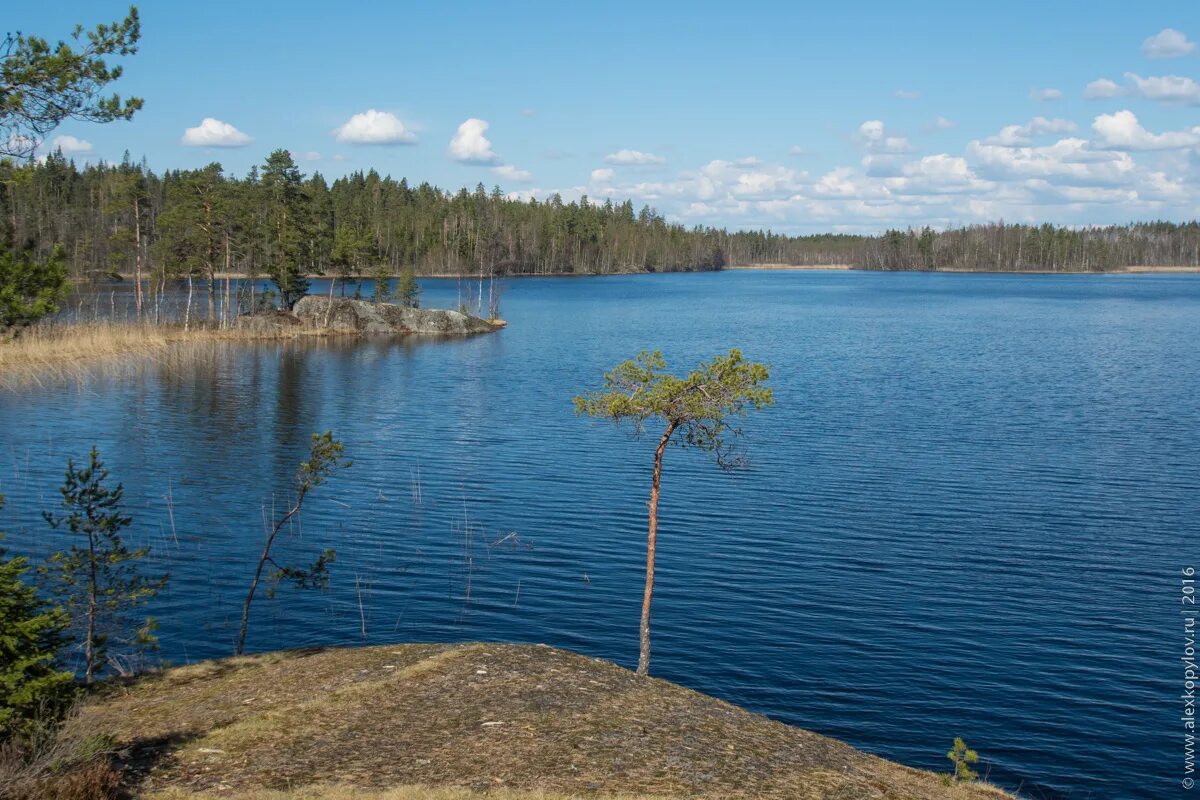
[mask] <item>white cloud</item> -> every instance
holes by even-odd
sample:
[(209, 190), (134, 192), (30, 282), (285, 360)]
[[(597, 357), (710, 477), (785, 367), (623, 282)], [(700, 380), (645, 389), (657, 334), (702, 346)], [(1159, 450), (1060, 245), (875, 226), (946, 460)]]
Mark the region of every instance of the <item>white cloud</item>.
[(91, 153), (93, 149), (93, 145), (89, 142), (69, 135), (61, 135), (54, 138), (50, 147), (51, 151), (61, 150), (64, 155), (83, 154)]
[(921, 92), (917, 90), (897, 90), (894, 94), (898, 99), (913, 100), (921, 98)]
[(1053, 144), (1039, 147), (1018, 147), (995, 145), (979, 141), (969, 142), (966, 154), (977, 164), (984, 176), (998, 180), (1013, 180), (1027, 178), (1052, 178), (1065, 185), (1113, 185), (1127, 183), (1134, 173), (1135, 163), (1128, 153), (1105, 150), (1092, 150), (1086, 140), (1075, 138), (1064, 138)]
[(607, 183), (613, 179), (615, 174), (614, 169), (604, 168), (593, 169), (590, 176), (591, 182), (599, 184), (603, 183)]
[(322, 160), (322, 155), (316, 151), (307, 151), (300, 155), (301, 160), (310, 162), (314, 162)]
[(12, 153), (29, 153), (35, 150), (39, 144), (38, 140), (32, 138), (21, 134), (12, 134), (7, 141), (5, 148), (5, 152)]
[(520, 182), (528, 182), (532, 180), (532, 174), (528, 171), (517, 168), (511, 165), (503, 164), (493, 168), (493, 172), (504, 179)]
[(501, 159), (492, 149), (492, 145), (485, 135), (490, 123), (477, 118), (469, 118), (459, 126), (448, 147), (448, 154), (451, 159), (460, 163), (497, 166), (501, 164)]
[(417, 136), (410, 130), (392, 113), (368, 109), (367, 111), (352, 115), (350, 119), (334, 131), (334, 138), (340, 142), (354, 144), (385, 145), (416, 144)]
[(787, 151), (790, 156), (807, 156), (812, 154), (800, 145), (792, 145)]
[(207, 147), (241, 147), (247, 145), (253, 141), (251, 137), (230, 124), (211, 117), (205, 117), (199, 126), (186, 129), (181, 139), (181, 144), (186, 146)]
[(1051, 119), (1039, 115), (1024, 125), (1007, 125), (997, 134), (983, 140), (985, 144), (1003, 146), (1021, 146), (1030, 144), (1034, 137), (1052, 134), (1060, 134), (1072, 132), (1077, 128), (1076, 124), (1068, 120), (1056, 118)]
[(1035, 88), (1030, 91), (1030, 98), (1036, 101), (1045, 102), (1056, 101), (1062, 99), (1063, 93), (1060, 89), (1054, 88)]
[(867, 150), (875, 153), (896, 154), (909, 152), (913, 149), (906, 137), (889, 135), (883, 122), (878, 120), (870, 120), (861, 124), (856, 134), (857, 138), (863, 143)]
[(1097, 136), (1097, 144), (1103, 147), (1125, 150), (1160, 150), (1192, 147), (1200, 145), (1200, 125), (1188, 131), (1167, 132), (1160, 134), (1152, 134), (1140, 125), (1136, 117), (1131, 111), (1124, 110), (1113, 114), (1103, 114), (1095, 118), (1092, 126)]
[(1133, 89), (1139, 96), (1166, 104), (1200, 105), (1200, 85), (1190, 78), (1170, 75), (1143, 78), (1135, 73), (1126, 73), (1125, 77), (1133, 83)]
[(665, 164), (666, 159), (654, 154), (636, 150), (624, 149), (605, 156), (604, 161), (609, 164), (625, 166), (645, 166)]
[(1158, 33), (1144, 40), (1142, 47), (1142, 53), (1149, 58), (1161, 59), (1187, 55), (1195, 52), (1197, 47), (1196, 43), (1189, 41), (1183, 32), (1170, 28), (1166, 28)]
[(938, 116), (934, 121), (933, 126), (935, 129), (942, 130), (946, 130), (955, 127), (956, 123), (953, 121), (943, 116)]
[(1125, 89), (1113, 81), (1105, 78), (1101, 78), (1090, 82), (1085, 88), (1083, 92), (1084, 99), (1097, 99), (1110, 98), (1120, 96), (1125, 93)]

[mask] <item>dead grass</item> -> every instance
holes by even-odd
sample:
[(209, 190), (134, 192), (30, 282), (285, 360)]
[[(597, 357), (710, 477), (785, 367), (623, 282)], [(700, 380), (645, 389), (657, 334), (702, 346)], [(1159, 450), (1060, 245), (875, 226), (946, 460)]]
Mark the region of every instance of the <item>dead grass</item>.
[(64, 728), (43, 728), (35, 731), (33, 735), (0, 743), (0, 800), (114, 800), (121, 794), (122, 774), (114, 765), (115, 743), (107, 737), (90, 733), (85, 726), (69, 725)]
[(994, 800), (1008, 796), (984, 785), (946, 787), (938, 776), (868, 756), (841, 742), (766, 719), (726, 703), (657, 679), (640, 677), (613, 664), (546, 647), (491, 644), (410, 645), (356, 649), (318, 649), (211, 662), (150, 676), (130, 685), (110, 685), (72, 722), (79, 730), (112, 736), (125, 751), (127, 771), (141, 795), (169, 799), (212, 796), (291, 800), (326, 796), (376, 800), (442, 796), (417, 787), (437, 787), (448, 800), (473, 797), (472, 792), (516, 800), (578, 796), (781, 798), (800, 800)]
[(180, 325), (100, 324), (70, 324), (38, 326), (24, 331), (16, 338), (0, 339), (0, 387), (41, 383), (81, 377), (99, 370), (119, 371), (126, 363), (186, 356), (189, 351), (202, 351), (220, 343), (285, 338), (320, 333), (308, 331), (285, 331), (274, 334), (237, 328), (213, 329), (194, 327), (186, 331)]
[[(253, 790), (246, 792), (193, 793), (186, 790), (172, 789), (144, 795), (144, 800), (579, 800), (583, 798), (595, 800), (596, 794), (567, 794), (538, 791), (498, 790), (480, 791), (451, 787), (413, 786), (397, 787), (380, 791), (337, 785), (314, 785), (292, 790)], [(606, 795), (604, 800), (657, 800), (647, 795)]]

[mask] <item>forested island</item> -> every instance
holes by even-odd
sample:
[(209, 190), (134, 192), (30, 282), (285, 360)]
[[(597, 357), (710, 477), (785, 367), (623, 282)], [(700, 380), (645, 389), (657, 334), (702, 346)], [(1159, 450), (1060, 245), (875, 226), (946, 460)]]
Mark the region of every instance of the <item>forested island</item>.
[(995, 223), (936, 231), (930, 228), (887, 231), (878, 235), (830, 234), (791, 236), (760, 230), (732, 230), (672, 223), (650, 207), (635, 208), (633, 201), (549, 198), (544, 201), (513, 199), (496, 186), (452, 191), (360, 170), (330, 183), (319, 173), (304, 175), (287, 150), (277, 150), (244, 177), (230, 176), (216, 162), (198, 170), (171, 170), (158, 174), (127, 156), (121, 163), (78, 164), (56, 152), (40, 162), (0, 162), (0, 235), (9, 251), (29, 250), (36, 259), (48, 259), (59, 246), (70, 277), (77, 282), (118, 275), (143, 278), (150, 292), (165, 280), (191, 278), (210, 281), (219, 275), (275, 277), (280, 270), (306, 275), (391, 277), (409, 269), (420, 275), (545, 275), (710, 270), (736, 265), (834, 265), (873, 270), (1108, 271), (1143, 265), (1200, 267), (1200, 222), (1155, 222), (1081, 228)]

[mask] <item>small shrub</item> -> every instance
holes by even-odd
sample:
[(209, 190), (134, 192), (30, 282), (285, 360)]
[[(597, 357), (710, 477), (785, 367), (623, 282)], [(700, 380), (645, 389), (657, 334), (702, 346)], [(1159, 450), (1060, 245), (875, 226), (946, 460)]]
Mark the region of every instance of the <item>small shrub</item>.
[(955, 737), (952, 749), (947, 753), (947, 757), (954, 765), (954, 772), (950, 779), (955, 782), (970, 782), (978, 779), (978, 774), (970, 768), (970, 765), (978, 762), (979, 758), (976, 751), (969, 749), (961, 737)]

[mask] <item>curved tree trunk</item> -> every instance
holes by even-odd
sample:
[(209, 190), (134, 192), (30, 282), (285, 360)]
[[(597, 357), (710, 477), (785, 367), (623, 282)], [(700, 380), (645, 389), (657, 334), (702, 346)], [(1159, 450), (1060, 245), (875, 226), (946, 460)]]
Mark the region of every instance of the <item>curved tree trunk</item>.
[(654, 571), (658, 522), (657, 515), (660, 492), (663, 457), (665, 449), (676, 427), (675, 423), (669, 423), (656, 449), (648, 516), (648, 538), (645, 585), (640, 628), (640, 650), (637, 674), (644, 675), (648, 674), (650, 655), (650, 617), (654, 580)]

